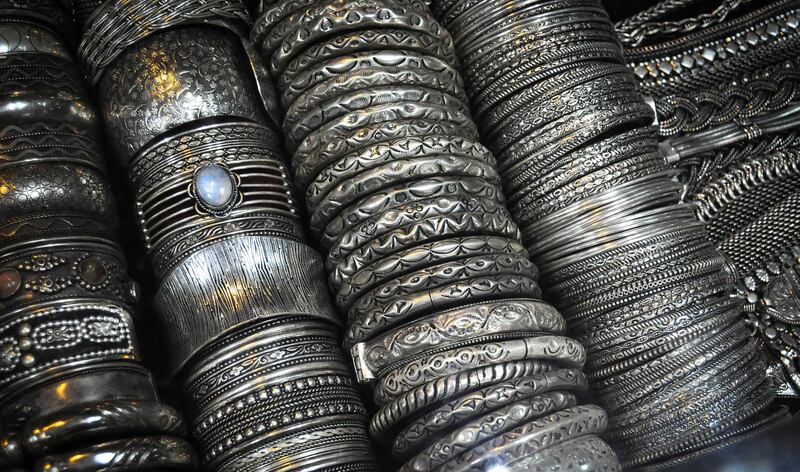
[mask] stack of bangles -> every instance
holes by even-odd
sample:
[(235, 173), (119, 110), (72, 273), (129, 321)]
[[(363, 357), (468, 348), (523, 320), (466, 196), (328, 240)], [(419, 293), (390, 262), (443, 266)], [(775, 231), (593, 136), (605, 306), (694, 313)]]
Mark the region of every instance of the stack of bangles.
[(250, 472), (271, 470), (356, 472), (377, 470), (367, 430), (367, 415), (340, 342), (340, 323), (329, 301), (320, 255), (307, 244), (281, 152), (281, 142), (271, 115), (277, 105), (262, 67), (254, 59), (246, 39), (251, 25), (244, 0), (191, 0), (163, 2), (108, 0), (101, 2), (73, 2), (73, 15), (83, 31), (77, 54), (95, 94), (113, 153), (128, 174), (145, 247), (159, 284), (153, 300), (165, 337), (164, 360), (172, 377), (178, 382), (190, 427), (205, 471)]
[[(685, 199), (695, 204), (698, 217), (706, 223), (710, 236), (719, 250), (729, 258), (742, 278), (741, 291), (747, 298), (746, 315), (773, 359), (767, 371), (776, 378), (776, 392), (781, 396), (800, 398), (800, 284), (794, 268), (800, 263), (794, 253), (800, 245), (800, 38), (800, 0), (777, 0), (768, 2), (742, 2), (734, 16), (725, 18), (712, 28), (700, 28), (682, 35), (679, 42), (655, 29), (641, 44), (625, 48), (626, 59), (644, 92), (653, 97), (658, 118), (658, 134), (673, 163), (684, 171)], [(618, 28), (650, 28), (638, 14), (618, 24)], [(665, 20), (659, 13), (670, 14), (672, 4), (659, 4), (657, 21)]]
[(81, 74), (69, 48), (71, 25), (59, 4), (44, 0), (1, 0), (0, 5), (0, 159), (0, 377), (0, 467), (3, 471), (74, 472), (153, 470), (195, 471), (198, 463), (193, 449), (185, 438), (186, 427), (177, 411), (159, 400), (151, 373), (142, 365), (133, 323), (133, 309), (137, 296), (133, 282), (128, 278), (122, 250), (114, 237), (115, 210), (106, 176), (98, 119), (87, 98)]
[(261, 52), (274, 81), (283, 111), (283, 129), (293, 177), (309, 214), (311, 235), (324, 253), (335, 304), (346, 318), (345, 346), (351, 350), (359, 380), (371, 384), (377, 409), (368, 428), (375, 441), (387, 445), (403, 472), (504, 470), (619, 471), (617, 456), (599, 436), (608, 422), (604, 410), (580, 402), (587, 381), (581, 371), (585, 358), (585, 348), (565, 335), (565, 319), (550, 305), (540, 300), (537, 271), (520, 241), (520, 232), (505, 205), (494, 155), (478, 141), (478, 130), (470, 115), (451, 37), (434, 19), (423, 0), (263, 1), (251, 37), (255, 48)]
[(609, 439), (628, 469), (663, 470), (704, 452), (743, 439), (788, 417), (784, 408), (767, 409), (775, 394), (764, 373), (765, 361), (741, 319), (742, 301), (731, 296), (737, 271), (716, 249), (690, 206), (679, 203), (682, 188), (658, 147), (652, 111), (638, 91), (634, 74), (627, 68), (615, 30), (599, 0), (525, 0), (514, 2), (498, 0), (435, 0), (432, 7), (440, 21), (450, 30), (465, 74), (471, 104), (486, 143), (497, 158), (511, 212), (521, 226), (522, 239), (542, 273), (542, 288), (566, 319), (569, 329), (587, 349), (587, 375), (601, 405), (609, 411)]

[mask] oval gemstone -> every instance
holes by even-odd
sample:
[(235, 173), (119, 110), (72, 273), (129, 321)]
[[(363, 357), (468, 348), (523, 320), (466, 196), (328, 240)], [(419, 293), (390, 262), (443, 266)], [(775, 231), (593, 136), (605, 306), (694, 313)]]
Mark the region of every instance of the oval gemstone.
[(105, 266), (102, 261), (94, 257), (89, 257), (82, 261), (79, 267), (80, 276), (86, 282), (94, 285), (102, 283), (107, 278), (107, 271)]
[(234, 190), (234, 182), (232, 177), (226, 169), (219, 165), (215, 164), (210, 164), (199, 169), (195, 175), (195, 187), (197, 197), (206, 205), (212, 208), (221, 208), (229, 204), (233, 196)]
[(14, 269), (4, 269), (0, 274), (0, 298), (7, 298), (14, 294), (19, 288), (21, 284), (21, 277), (18, 271)]

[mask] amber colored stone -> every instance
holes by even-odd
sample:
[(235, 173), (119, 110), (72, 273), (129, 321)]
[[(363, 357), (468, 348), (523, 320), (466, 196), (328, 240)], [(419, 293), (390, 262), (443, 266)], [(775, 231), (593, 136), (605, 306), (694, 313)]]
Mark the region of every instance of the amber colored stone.
[(14, 269), (4, 269), (0, 274), (0, 298), (8, 298), (17, 292), (21, 284), (21, 277), (18, 271)]

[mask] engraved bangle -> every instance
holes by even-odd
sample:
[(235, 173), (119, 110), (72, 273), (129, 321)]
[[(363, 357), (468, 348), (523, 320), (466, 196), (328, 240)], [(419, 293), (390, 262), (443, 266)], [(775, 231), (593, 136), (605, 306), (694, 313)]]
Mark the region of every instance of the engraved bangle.
[[(125, 50), (104, 72), (97, 85), (98, 98), (110, 141), (115, 144), (114, 154), (126, 166), (139, 150), (163, 133), (179, 125), (200, 119), (224, 115), (265, 123), (264, 109), (253, 83), (253, 71), (243, 69), (249, 62), (239, 39), (234, 33), (222, 29), (189, 28), (161, 31), (140, 41), (133, 47)], [(129, 94), (130, 90), (153, 90), (157, 92)], [(183, 92), (184, 83), (189, 85), (191, 93)], [(205, 53), (212, 49), (219, 53), (211, 55)], [(104, 4), (122, 3), (115, 0)]]
[[(494, 275), (518, 275), (536, 280), (538, 274), (536, 268), (528, 258), (504, 254), (497, 254), (461, 259), (431, 266), (421, 270), (399, 275), (391, 280), (367, 287), (364, 291), (348, 293), (348, 297), (337, 298), (337, 302), (342, 309), (354, 315), (392, 304), (396, 298), (401, 298), (425, 289), (430, 290), (455, 282), (468, 280), (477, 277), (486, 277)], [(353, 285), (345, 284), (344, 288)]]
[[(32, 312), (12, 313), (4, 316), (3, 323), (0, 327), (0, 374), (0, 385), (5, 386), (22, 378), (27, 382), (52, 373), (94, 360), (119, 359), (139, 359), (139, 354), (132, 337), (133, 323), (128, 310), (115, 303), (88, 299), (60, 299), (52, 302), (39, 304)], [(53, 337), (47, 333), (54, 328), (62, 330), (65, 336)]]
[(333, 37), (321, 43), (313, 45), (291, 60), (281, 74), (295, 75), (304, 69), (312, 68), (320, 63), (334, 58), (365, 51), (380, 50), (404, 50), (439, 58), (445, 62), (451, 64), (457, 63), (455, 52), (451, 41), (443, 42), (441, 38), (426, 32), (410, 30), (403, 25), (393, 28), (360, 29)]
[[(423, 162), (425, 158), (435, 158), (453, 162), (448, 166), (443, 165), (441, 170), (432, 169), (427, 175), (449, 175), (446, 173), (456, 171), (459, 160), (465, 164), (473, 164), (479, 167), (483, 165), (490, 167), (471, 174), (468, 170), (461, 170), (457, 175), (481, 177), (497, 185), (501, 182), (493, 168), (496, 162), (490, 152), (479, 143), (455, 137), (428, 135), (420, 138), (406, 138), (377, 144), (357, 153), (345, 156), (319, 172), (305, 193), (308, 207), (314, 209), (326, 199), (335, 198), (335, 191), (341, 183), (349, 179), (360, 178), (374, 169), (378, 170), (395, 162), (406, 162), (410, 163)], [(413, 177), (419, 178), (424, 176), (409, 174), (409, 180)], [(399, 173), (399, 170), (387, 169), (385, 170)], [(402, 169), (409, 172), (414, 169)], [(386, 179), (392, 174), (387, 174)]]
[(120, 57), (124, 57), (126, 48), (132, 45), (146, 43), (150, 37), (156, 33), (175, 26), (200, 23), (212, 23), (226, 26), (225, 20), (249, 24), (249, 15), (245, 3), (234, 0), (214, 0), (210, 2), (195, 0), (163, 4), (140, 3), (132, 4), (123, 0), (114, 0), (101, 3), (85, 22), (84, 33), (78, 49), (78, 54), (82, 68), (86, 73), (90, 84), (96, 85), (104, 73)]
[[(319, 63), (308, 69), (304, 69), (296, 75), (282, 75), (277, 80), (277, 86), (285, 109), (290, 109), (297, 100), (304, 94), (308, 95), (308, 91), (324, 83), (341, 77), (345, 77), (357, 70), (376, 68), (388, 63), (393, 68), (413, 70), (421, 72), (432, 71), (447, 74), (454, 69), (452, 65), (434, 56), (399, 50), (376, 50), (359, 52)], [(455, 84), (462, 83), (460, 77)], [(294, 151), (291, 146), (289, 150)]]
[(322, 143), (316, 139), (307, 139), (302, 143), (294, 154), (291, 163), (295, 181), (301, 189), (306, 188), (316, 175), (320, 173), (323, 169), (349, 154), (360, 152), (381, 142), (405, 138), (423, 137), (427, 135), (450, 136), (454, 138), (473, 139), (477, 133), (475, 124), (471, 122), (465, 122), (463, 126), (452, 122), (427, 119), (410, 118), (368, 124), (354, 130), (341, 135), (335, 140)]
[(372, 417), (369, 424), (369, 431), (372, 437), (378, 440), (384, 440), (392, 429), (396, 428), (401, 422), (435, 404), (459, 397), (488, 386), (510, 380), (552, 370), (551, 364), (534, 361), (517, 361), (508, 363), (492, 365), (466, 372), (462, 372), (438, 379), (408, 392), (380, 408)]
[[(4, 424), (14, 428), (20, 428), (26, 423), (42, 417), (51, 415), (65, 408), (71, 408), (78, 404), (88, 404), (105, 401), (156, 401), (155, 386), (151, 375), (143, 366), (134, 362), (114, 360), (95, 362), (72, 368), (56, 375), (48, 375), (12, 384), (4, 388), (0, 397), (0, 412)], [(64, 388), (71, 393), (65, 401), (61, 392)]]
[(503, 202), (504, 198), (500, 189), (496, 186), (482, 179), (470, 178), (443, 178), (431, 177), (382, 191), (364, 198), (339, 213), (326, 227), (324, 232), (319, 236), (322, 246), (329, 250), (332, 241), (362, 222), (388, 211), (407, 206), (411, 202), (425, 200), (438, 197), (473, 197), (493, 200), (499, 203)]
[(393, 442), (392, 449), (397, 457), (406, 457), (428, 445), (431, 438), (439, 437), (449, 428), (460, 425), (477, 415), (483, 414), (511, 404), (516, 401), (532, 398), (536, 396), (552, 392), (563, 392), (579, 395), (584, 393), (587, 387), (586, 379), (580, 371), (572, 369), (554, 369), (526, 376), (502, 380), (488, 386), (441, 404), (418, 418), (412, 420), (398, 433)]
[[(437, 239), (451, 237), (460, 234), (481, 234), (487, 237), (497, 237), (518, 240), (519, 230), (507, 213), (498, 215), (486, 214), (482, 215), (466, 212), (435, 217), (398, 229), (372, 240), (352, 253), (334, 269), (331, 287), (337, 290), (336, 299), (342, 309), (349, 309), (360, 294), (388, 281), (381, 278), (381, 272), (367, 270), (388, 257), (401, 254), (407, 249), (420, 246)], [(394, 279), (406, 273), (396, 273)], [(532, 268), (530, 274), (536, 274)]]
[(326, 256), (326, 267), (330, 270), (342, 263), (348, 257), (371, 241), (399, 229), (421, 221), (448, 215), (469, 213), (495, 215), (508, 213), (505, 206), (491, 199), (451, 195), (424, 200), (414, 201), (391, 210), (379, 214), (360, 223), (342, 234), (333, 242)]
[(541, 296), (541, 290), (534, 279), (516, 274), (512, 275), (501, 274), (489, 277), (477, 277), (463, 281), (457, 281), (447, 285), (433, 289), (418, 292), (396, 300), (387, 306), (364, 312), (348, 312), (349, 327), (345, 334), (345, 346), (349, 348), (355, 343), (365, 341), (407, 320), (419, 317), (436, 310), (452, 308), (465, 300), (477, 301), (510, 297), (537, 298)]
[[(254, 236), (240, 236), (220, 241), (195, 252), (165, 276), (155, 296), (154, 303), (166, 327), (170, 367), (174, 373), (199, 349), (220, 334), (257, 318), (268, 318), (274, 314), (293, 312), (309, 313), (333, 323), (339, 323), (324, 286), (323, 265), (319, 254), (305, 244), (281, 238)], [(241, 264), (241, 254), (258, 254), (247, 264)], [(296, 287), (291, 293), (283, 293), (273, 288), (287, 286)], [(197, 323), (198, 318), (204, 320), (203, 324)]]
[(558, 311), (547, 303), (533, 299), (505, 299), (503, 300), (475, 303), (436, 313), (388, 332), (366, 343), (360, 343), (353, 348), (352, 356), (356, 365), (356, 372), (360, 381), (385, 375), (388, 369), (393, 369), (415, 356), (436, 352), (443, 349), (479, 342), (485, 336), (505, 334), (520, 334), (540, 332), (544, 333), (563, 334), (565, 330), (565, 321)]
[(461, 113), (468, 114), (467, 105), (460, 99), (446, 93), (419, 87), (415, 87), (403, 85), (394, 85), (389, 87), (371, 87), (365, 90), (360, 90), (336, 97), (320, 105), (320, 108), (310, 110), (297, 120), (284, 122), (284, 132), (288, 149), (295, 149), (309, 135), (327, 123), (334, 122), (344, 116), (360, 110), (367, 110), (378, 107), (391, 107), (394, 103), (415, 102), (455, 110)]
[(389, 106), (374, 106), (354, 111), (323, 125), (306, 136), (304, 140), (297, 144), (297, 148), (289, 151), (305, 151), (298, 156), (329, 146), (330, 139), (343, 139), (353, 134), (360, 128), (374, 126), (380, 123), (393, 122), (386, 125), (408, 120), (445, 121), (471, 132), (468, 138), (477, 141), (477, 128), (467, 114), (456, 108), (443, 108), (433, 103), (402, 101), (404, 102), (396, 102)]
[(459, 455), (484, 441), (489, 440), (499, 434), (518, 427), (532, 420), (575, 406), (576, 398), (572, 394), (560, 392), (552, 392), (539, 395), (496, 409), (465, 424), (442, 438), (438, 439), (421, 451), (398, 470), (400, 472), (421, 472), (433, 469), (446, 463)]
[(442, 156), (424, 156), (403, 160), (395, 160), (372, 169), (365, 170), (356, 177), (342, 182), (328, 192), (315, 208), (311, 209), (311, 223), (323, 229), (342, 209), (367, 196), (402, 184), (409, 179), (420, 179), (433, 175), (438, 177), (469, 178), (482, 179), (499, 187), (500, 179), (493, 166), (480, 160), (451, 155)]
[[(470, 236), (472, 237), (452, 238), (423, 244), (391, 255), (364, 268), (369, 279), (380, 280), (390, 280), (398, 275), (426, 268), (433, 264), (444, 263), (449, 261), (489, 254), (508, 254), (523, 257), (526, 253), (521, 244), (515, 239), (490, 236)], [(364, 276), (355, 273), (351, 278), (364, 280)]]
[(541, 464), (556, 464), (563, 463), (565, 467), (557, 466), (564, 472), (578, 472), (586, 468), (598, 472), (618, 472), (622, 470), (616, 454), (606, 442), (598, 436), (591, 434), (572, 439), (520, 459), (512, 463), (510, 467), (520, 467), (526, 470)]
[[(605, 429), (607, 422), (606, 413), (598, 407), (591, 405), (582, 405), (566, 409), (533, 421), (466, 451), (441, 467), (442, 472), (449, 472), (475, 470), (492, 461), (511, 462), (541, 451), (570, 439), (591, 434), (597, 435)], [(556, 435), (555, 430), (562, 433)]]
[(271, 66), (274, 76), (285, 72), (285, 65), (307, 45), (350, 30), (378, 28), (385, 29), (398, 27), (431, 35), (436, 38), (443, 44), (452, 48), (452, 42), (448, 33), (428, 14), (423, 14), (426, 10), (382, 3), (369, 0), (356, 0), (345, 3), (341, 1), (312, 6), (299, 14), (288, 17), (273, 27), (262, 44), (262, 52), (271, 58)]
[(443, 377), (487, 365), (505, 363), (521, 360), (536, 360), (547, 361), (564, 368), (582, 368), (586, 354), (582, 346), (572, 339), (559, 336), (541, 335), (541, 336), (479, 344), (457, 348), (431, 355), (423, 359), (409, 362), (391, 371), (379, 379), (374, 390), (374, 401), (379, 405), (383, 405), (414, 388)]
[[(385, 88), (399, 86), (410, 86), (437, 91), (454, 97), (466, 103), (466, 98), (463, 88), (458, 85), (460, 76), (455, 68), (436, 68), (430, 69), (402, 68), (390, 66), (359, 68), (346, 75), (338, 76), (327, 80), (309, 89), (299, 96), (286, 111), (284, 121), (288, 124), (295, 123), (307, 113), (312, 112), (323, 104), (339, 96), (376, 87)], [(422, 67), (428, 64), (422, 62), (414, 65)]]

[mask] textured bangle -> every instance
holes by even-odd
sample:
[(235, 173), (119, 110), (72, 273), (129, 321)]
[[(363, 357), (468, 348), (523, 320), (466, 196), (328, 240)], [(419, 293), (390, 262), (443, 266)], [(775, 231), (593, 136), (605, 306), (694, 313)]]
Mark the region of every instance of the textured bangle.
[(485, 336), (521, 333), (545, 332), (563, 334), (565, 327), (565, 322), (559, 313), (550, 305), (538, 300), (507, 299), (503, 300), (471, 304), (431, 315), (412, 324), (397, 328), (366, 343), (360, 343), (353, 348), (353, 356), (359, 378), (364, 380), (384, 375), (386, 371), (406, 360), (453, 346), (473, 344)]
[[(120, 54), (99, 79), (97, 91), (110, 141), (114, 144), (115, 157), (126, 165), (142, 147), (165, 132), (181, 124), (204, 118), (226, 115), (265, 123), (265, 114), (258, 95), (252, 86), (252, 70), (245, 69), (247, 58), (239, 40), (234, 33), (224, 30), (189, 28), (159, 32), (140, 41)], [(211, 56), (203, 53), (211, 48), (220, 52)], [(131, 89), (154, 92), (133, 94), (129, 93)]]
[(33, 470), (37, 472), (56, 470), (67, 472), (81, 472), (95, 469), (99, 465), (103, 467), (124, 467), (128, 470), (135, 471), (144, 471), (162, 468), (189, 471), (196, 469), (197, 463), (191, 445), (185, 440), (170, 436), (150, 436), (112, 441), (95, 445), (71, 454), (57, 455), (51, 455), (41, 459)]
[(585, 350), (576, 342), (566, 337), (542, 335), (541, 336), (472, 345), (433, 354), (423, 359), (409, 362), (381, 377), (375, 386), (374, 400), (379, 405), (383, 405), (414, 388), (437, 379), (462, 371), (467, 371), (482, 366), (511, 362), (519, 360), (548, 360), (561, 367), (568, 368), (581, 368), (585, 360)]
[(446, 436), (435, 441), (420, 452), (399, 469), (400, 472), (425, 471), (441, 466), (459, 455), (478, 445), (485, 440), (490, 440), (496, 435), (518, 427), (532, 420), (575, 406), (576, 400), (574, 395), (561, 392), (553, 392), (536, 396), (496, 409), (461, 426)]

